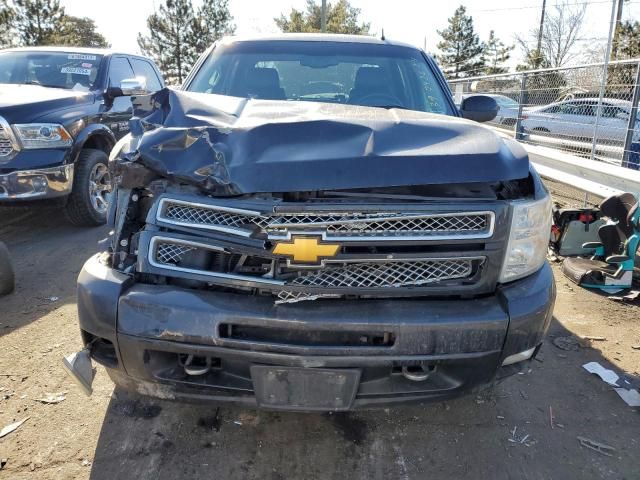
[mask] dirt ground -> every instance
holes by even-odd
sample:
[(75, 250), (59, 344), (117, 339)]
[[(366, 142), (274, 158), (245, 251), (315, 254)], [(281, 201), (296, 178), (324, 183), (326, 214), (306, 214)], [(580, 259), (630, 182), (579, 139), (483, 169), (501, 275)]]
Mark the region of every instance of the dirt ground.
[[(8, 244), (17, 270), (17, 292), (0, 300), (0, 428), (16, 421), (28, 419), (19, 429), (0, 439), (1, 479), (211, 479), (562, 479), (640, 479), (640, 409), (629, 408), (612, 389), (580, 367), (586, 362), (597, 361), (638, 378), (640, 373), (640, 328), (640, 308), (624, 305), (569, 285), (556, 267), (558, 298), (553, 325), (538, 362), (533, 362), (530, 372), (510, 378), (488, 393), (430, 405), (336, 415), (270, 413), (229, 407), (184, 405), (147, 399), (115, 391), (104, 371), (98, 369), (93, 396), (87, 398), (63, 372), (60, 359), (81, 347), (76, 321), (75, 279), (85, 259), (96, 251), (96, 243), (105, 233), (104, 229), (79, 229), (68, 226), (56, 211), (0, 211), (0, 238)], [(585, 342), (575, 350), (561, 350), (552, 343), (553, 338), (596, 336), (607, 340)], [(613, 456), (606, 456), (579, 445), (578, 435), (614, 447)], [(65, 399), (57, 404), (40, 403), (47, 394), (63, 392)]]

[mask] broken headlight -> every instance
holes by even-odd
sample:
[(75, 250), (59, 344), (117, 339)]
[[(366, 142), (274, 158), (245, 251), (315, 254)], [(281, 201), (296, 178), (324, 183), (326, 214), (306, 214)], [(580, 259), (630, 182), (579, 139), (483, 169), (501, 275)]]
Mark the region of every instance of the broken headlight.
[(516, 201), (512, 202), (513, 215), (509, 239), (500, 277), (500, 282), (509, 282), (526, 276), (538, 270), (545, 263), (549, 240), (551, 224), (551, 198), (547, 193), (543, 198), (532, 201)]

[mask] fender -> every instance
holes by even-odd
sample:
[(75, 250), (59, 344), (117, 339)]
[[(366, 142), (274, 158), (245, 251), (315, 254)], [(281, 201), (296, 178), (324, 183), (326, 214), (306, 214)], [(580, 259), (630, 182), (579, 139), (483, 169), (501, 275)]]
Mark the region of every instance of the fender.
[(81, 150), (85, 147), (86, 144), (91, 144), (93, 148), (104, 150), (108, 155), (116, 143), (116, 138), (113, 132), (105, 124), (91, 124), (86, 127), (76, 136), (75, 141), (72, 147), (71, 153), (68, 158), (74, 163), (76, 162)]

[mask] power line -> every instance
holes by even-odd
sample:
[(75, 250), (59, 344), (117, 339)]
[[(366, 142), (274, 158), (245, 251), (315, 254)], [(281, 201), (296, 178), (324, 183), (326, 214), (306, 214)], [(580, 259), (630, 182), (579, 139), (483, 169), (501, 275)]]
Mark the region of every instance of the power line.
[[(509, 11), (513, 11), (531, 9), (540, 9), (540, 4), (535, 5), (516, 7), (509, 7), (489, 9), (482, 9), (476, 10), (470, 9), (470, 13), (490, 12)], [(587, 5), (606, 4), (611, 4), (611, 0), (597, 0), (593, 1), (578, 2), (565, 4), (561, 5), (566, 7), (575, 6)], [(625, 4), (636, 4), (640, 3), (640, 1), (630, 1)]]

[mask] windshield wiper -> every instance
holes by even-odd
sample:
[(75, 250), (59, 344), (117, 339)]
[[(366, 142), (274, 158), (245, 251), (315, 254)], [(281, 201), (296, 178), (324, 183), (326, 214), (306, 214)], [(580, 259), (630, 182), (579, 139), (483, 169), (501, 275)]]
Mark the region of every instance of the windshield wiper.
[(410, 110), (410, 108), (400, 105), (369, 105), (372, 107), (376, 108), (393, 109), (397, 109)]

